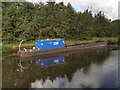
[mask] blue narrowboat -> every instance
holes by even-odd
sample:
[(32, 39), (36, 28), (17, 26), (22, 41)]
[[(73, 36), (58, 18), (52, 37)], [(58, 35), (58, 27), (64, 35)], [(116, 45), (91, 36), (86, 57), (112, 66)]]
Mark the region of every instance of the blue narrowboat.
[(96, 48), (103, 47), (107, 45), (107, 42), (105, 41), (99, 41), (87, 43), (80, 43), (69, 45), (66, 46), (64, 42), (64, 39), (50, 39), (52, 40), (46, 39), (48, 40), (36, 40), (35, 43), (35, 47), (32, 48), (34, 49), (25, 49), (24, 47), (24, 50), (19, 50), (18, 52), (20, 57), (28, 57), (40, 55), (46, 55), (59, 53), (72, 51), (75, 50), (80, 50), (92, 48)]

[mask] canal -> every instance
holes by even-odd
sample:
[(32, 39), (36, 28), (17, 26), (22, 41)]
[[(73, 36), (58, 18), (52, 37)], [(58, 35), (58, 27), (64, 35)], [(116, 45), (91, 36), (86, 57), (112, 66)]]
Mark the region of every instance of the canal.
[(103, 48), (98, 48), (86, 50), (76, 51), (69, 52), (58, 54), (60, 55), (55, 55), (49, 56), (45, 58), (25, 58), (21, 59), (21, 58), (17, 56), (16, 52), (11, 52), (3, 53), (2, 60), (2, 87), (5, 88), (117, 88), (118, 86), (118, 51), (120, 50), (111, 50), (110, 48), (106, 47), (101, 47)]

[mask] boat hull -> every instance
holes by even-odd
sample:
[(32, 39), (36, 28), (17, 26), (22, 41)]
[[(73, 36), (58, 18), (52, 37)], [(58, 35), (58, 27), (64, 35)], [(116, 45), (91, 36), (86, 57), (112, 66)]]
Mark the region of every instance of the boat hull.
[(28, 51), (30, 50), (26, 51), (22, 51), (24, 50), (18, 52), (19, 56), (22, 57), (29, 57), (41, 55), (45, 55), (54, 54), (58, 54), (63, 52), (67, 52), (77, 50), (83, 50), (92, 48), (96, 48), (103, 47), (107, 45), (107, 42), (94, 42), (90, 43), (84, 44), (69, 46), (70, 47), (65, 47), (53, 49), (47, 50), (34, 50)]

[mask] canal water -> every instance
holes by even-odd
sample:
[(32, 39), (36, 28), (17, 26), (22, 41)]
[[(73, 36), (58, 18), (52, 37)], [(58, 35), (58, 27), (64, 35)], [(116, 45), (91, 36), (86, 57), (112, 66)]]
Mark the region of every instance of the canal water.
[(103, 47), (101, 48), (90, 49), (88, 50), (74, 51), (70, 52), (62, 53), (58, 55), (52, 55), (51, 57), (49, 56), (45, 58), (39, 58), (39, 57), (32, 59), (34, 58), (22, 58), (22, 59), (17, 56), (16, 52), (13, 52), (3, 53), (2, 60), (2, 86), (4, 88), (117, 88), (118, 86), (118, 50), (112, 50), (107, 47)]

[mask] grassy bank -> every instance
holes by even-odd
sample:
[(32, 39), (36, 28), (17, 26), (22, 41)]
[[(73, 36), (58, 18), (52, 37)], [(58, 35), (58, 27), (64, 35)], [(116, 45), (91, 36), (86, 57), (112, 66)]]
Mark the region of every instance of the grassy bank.
[[(13, 44), (2, 44), (2, 52), (4, 52), (16, 49), (17, 48), (18, 49), (20, 42), (19, 43)], [(23, 42), (21, 45), (21, 47), (24, 47), (35, 46), (35, 42), (33, 41), (29, 41), (31, 42)]]
[[(94, 42), (98, 40), (105, 40), (109, 42), (107, 43), (117, 43), (118, 42), (118, 38), (116, 37), (101, 37), (97, 38), (99, 37), (95, 37), (93, 38), (91, 39), (93, 40), (83, 40), (85, 41), (77, 40), (65, 40), (65, 44), (70, 44), (79, 43), (83, 43)], [(2, 51), (5, 52), (9, 50), (10, 49), (18, 48), (20, 42), (16, 44), (3, 44), (2, 47)], [(21, 46), (22, 47), (36, 46), (35, 45), (35, 41), (31, 41), (29, 42), (23, 42)]]
[(78, 40), (69, 40), (65, 41), (66, 45), (68, 43), (85, 43), (98, 41), (102, 40), (106, 41), (111, 44), (112, 43), (118, 43), (118, 38), (116, 37), (95, 37), (93, 38), (91, 39), (93, 40), (86, 40), (82, 41)]

